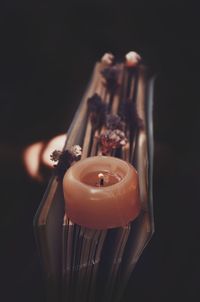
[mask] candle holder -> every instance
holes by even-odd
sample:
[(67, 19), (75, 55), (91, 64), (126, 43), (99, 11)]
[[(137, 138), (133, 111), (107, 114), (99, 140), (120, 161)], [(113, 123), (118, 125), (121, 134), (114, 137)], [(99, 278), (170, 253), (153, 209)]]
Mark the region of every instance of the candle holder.
[[(80, 301), (85, 302), (116, 302), (121, 301), (125, 287), (143, 250), (151, 238), (154, 231), (153, 204), (153, 104), (154, 78), (147, 68), (141, 64), (133, 67), (129, 64), (119, 63), (112, 65), (112, 61), (103, 60), (95, 64), (90, 82), (68, 131), (67, 139), (63, 150), (69, 149), (74, 145), (83, 146), (82, 158), (109, 152), (109, 155), (118, 157), (132, 164), (138, 172), (141, 206), (142, 210), (137, 218), (124, 227), (102, 230), (91, 229), (72, 223), (65, 212), (62, 182), (58, 180), (57, 176), (52, 177), (34, 219), (34, 230), (44, 274), (48, 302), (61, 302), (65, 301), (74, 302)], [(112, 147), (104, 142), (103, 149), (100, 137), (105, 134), (105, 127), (110, 127), (109, 131), (115, 131), (110, 135), (116, 134), (115, 128), (124, 132), (127, 140), (123, 145), (124, 137), (119, 140), (121, 144), (116, 146), (114, 140)], [(116, 118), (109, 118), (106, 125), (105, 118), (109, 114), (121, 116), (121, 121)], [(88, 110), (88, 101), (91, 97), (90, 110)]]

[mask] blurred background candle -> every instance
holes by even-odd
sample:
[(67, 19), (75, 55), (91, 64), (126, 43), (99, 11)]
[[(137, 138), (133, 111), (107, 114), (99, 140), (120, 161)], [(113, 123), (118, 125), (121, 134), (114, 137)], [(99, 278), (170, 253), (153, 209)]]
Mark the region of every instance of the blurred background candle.
[(124, 161), (115, 157), (95, 156), (80, 161), (73, 165), (66, 173), (63, 180), (63, 186), (67, 216), (75, 223), (89, 228), (100, 229), (106, 229), (124, 226), (137, 217), (140, 211), (140, 205), (138, 181), (138, 176), (136, 171), (131, 165)]

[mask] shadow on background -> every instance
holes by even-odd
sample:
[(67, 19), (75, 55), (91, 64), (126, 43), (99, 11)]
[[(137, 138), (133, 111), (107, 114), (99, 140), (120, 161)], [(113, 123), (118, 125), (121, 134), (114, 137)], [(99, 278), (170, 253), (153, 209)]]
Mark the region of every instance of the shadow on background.
[(55, 135), (66, 131), (75, 112), (90, 76), (95, 61), (99, 59), (105, 51), (110, 51), (120, 59), (131, 49), (140, 53), (148, 64), (159, 74), (156, 85), (154, 116), (155, 126), (155, 158), (154, 197), (156, 232), (154, 237), (146, 249), (137, 266), (127, 289), (124, 301), (166, 301), (185, 298), (194, 302), (198, 295), (199, 249), (196, 243), (199, 239), (199, 170), (200, 166), (198, 141), (200, 121), (199, 116), (199, 70), (198, 65), (200, 49), (199, 38), (199, 9), (191, 0), (189, 6), (181, 4), (145, 5), (143, 1), (139, 4), (134, 1), (102, 1), (68, 4), (56, 2), (52, 4), (42, 2), (38, 4), (24, 1), (8, 1), (1, 13), (0, 99), (0, 155), (1, 172), (0, 176), (1, 190), (1, 246), (2, 258), (1, 275), (5, 292), (4, 301), (44, 301), (42, 277), (34, 240), (32, 226), (33, 217), (46, 187), (46, 183), (40, 184), (33, 181), (27, 176), (22, 163), (22, 152), (26, 146), (39, 140), (48, 140)]

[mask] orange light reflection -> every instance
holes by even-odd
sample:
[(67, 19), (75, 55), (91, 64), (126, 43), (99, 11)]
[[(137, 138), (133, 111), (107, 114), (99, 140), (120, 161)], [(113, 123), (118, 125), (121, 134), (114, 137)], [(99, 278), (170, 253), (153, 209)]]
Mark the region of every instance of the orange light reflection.
[(42, 164), (49, 168), (50, 169), (52, 169), (54, 164), (56, 164), (51, 161), (50, 157), (51, 153), (55, 150), (61, 150), (63, 149), (66, 138), (66, 134), (62, 134), (57, 136), (52, 139), (46, 144), (42, 141), (34, 143), (35, 144), (30, 145), (24, 150), (23, 157), (25, 168), (30, 177), (40, 182), (43, 181), (43, 177), (40, 173), (40, 165)]

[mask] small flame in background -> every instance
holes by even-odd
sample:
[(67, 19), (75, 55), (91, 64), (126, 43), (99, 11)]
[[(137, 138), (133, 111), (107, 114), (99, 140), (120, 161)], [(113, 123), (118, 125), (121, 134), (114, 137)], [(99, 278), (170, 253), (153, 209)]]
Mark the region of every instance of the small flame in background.
[(64, 146), (66, 139), (67, 135), (65, 134), (61, 134), (51, 139), (49, 142), (45, 143), (44, 141), (40, 141), (30, 145), (24, 150), (23, 156), (23, 160), (25, 168), (29, 176), (33, 179), (37, 181), (42, 182), (43, 181), (43, 177), (40, 172), (40, 166), (42, 165), (46, 166), (46, 168), (52, 169), (54, 164), (51, 160), (50, 156), (55, 149), (63, 151), (62, 150)]

